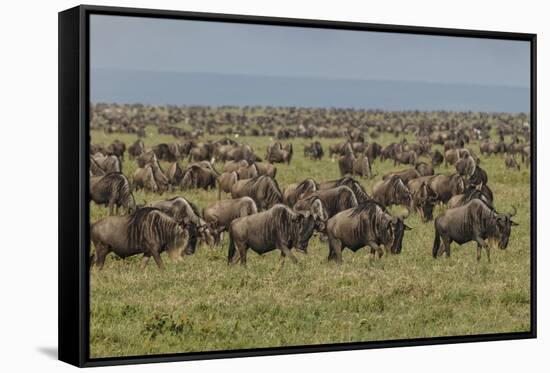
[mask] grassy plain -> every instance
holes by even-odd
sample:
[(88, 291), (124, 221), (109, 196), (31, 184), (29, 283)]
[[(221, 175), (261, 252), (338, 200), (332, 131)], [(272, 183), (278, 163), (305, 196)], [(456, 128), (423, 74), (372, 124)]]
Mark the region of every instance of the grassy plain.
[[(485, 252), (480, 263), (476, 262), (476, 246), (472, 243), (460, 246), (453, 244), (450, 258), (433, 259), (430, 255), (434, 236), (433, 222), (423, 224), (415, 213), (407, 221), (413, 230), (405, 233), (402, 254), (371, 260), (368, 250), (344, 251), (342, 266), (327, 262), (328, 246), (315, 237), (310, 243), (308, 255), (298, 255), (299, 265), (289, 262), (279, 271), (277, 251), (259, 257), (250, 251), (247, 268), (227, 265), (227, 234), (221, 248), (202, 247), (178, 264), (165, 257), (166, 271), (160, 272), (152, 262), (143, 272), (138, 268), (139, 257), (121, 260), (110, 254), (102, 271), (93, 270), (91, 274), (90, 357), (106, 357), (350, 342), (526, 331), (530, 328), (530, 170), (522, 166), (520, 173), (506, 170), (502, 156), (482, 157), (482, 167), (487, 171), (497, 209), (508, 210), (513, 203), (519, 211), (507, 251), (492, 249), (492, 263), (487, 263)], [(310, 176), (318, 181), (339, 178), (338, 165), (326, 155), (322, 162), (303, 158), (303, 145), (313, 140), (293, 139), (294, 156), (290, 166), (278, 165), (277, 179), (281, 188)], [(196, 190), (188, 192), (177, 191), (162, 196), (140, 192), (135, 194), (138, 204), (183, 194), (202, 208), (217, 200), (217, 192)], [(360, 180), (370, 194), (373, 185), (387, 171), (406, 168), (377, 160), (373, 166), (376, 178)], [(134, 135), (114, 134), (92, 131), (91, 143), (110, 144), (116, 137), (129, 145), (137, 139)], [(237, 141), (248, 142), (262, 158), (271, 139), (264, 137), (240, 137)], [(174, 142), (174, 137), (157, 134), (153, 126), (144, 141), (148, 147), (161, 142)], [(107, 209), (91, 203), (91, 221), (107, 215)], [(123, 172), (131, 177), (136, 166), (134, 161), (124, 160)], [(377, 141), (383, 144), (399, 140), (389, 135), (383, 135)], [(328, 145), (342, 139), (319, 139), (328, 154)], [(435, 171), (450, 174), (454, 169), (441, 166)], [(478, 153), (477, 142), (470, 145)], [(437, 207), (435, 217), (442, 211)]]

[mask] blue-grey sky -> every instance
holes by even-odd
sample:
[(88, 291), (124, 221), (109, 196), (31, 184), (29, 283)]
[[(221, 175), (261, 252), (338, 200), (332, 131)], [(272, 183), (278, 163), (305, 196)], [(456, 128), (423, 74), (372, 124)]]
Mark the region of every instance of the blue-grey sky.
[[(127, 73), (138, 71), (145, 73), (209, 73), (266, 77), (313, 78), (340, 80), (372, 80), (512, 87), (525, 89), (529, 87), (530, 73), (529, 42), (470, 38), (305, 28), (130, 17), (94, 15), (91, 17), (90, 52), (92, 75), (92, 94), (94, 90), (94, 71), (110, 71), (111, 76), (117, 72)], [(94, 92), (105, 92), (110, 87), (100, 86)], [(128, 101), (123, 91), (119, 91), (120, 101)], [(132, 89), (138, 89), (141, 83), (133, 82)], [(97, 79), (103, 84), (109, 79)], [(143, 82), (143, 89), (147, 91), (147, 85)], [(176, 96), (182, 92), (173, 92)]]

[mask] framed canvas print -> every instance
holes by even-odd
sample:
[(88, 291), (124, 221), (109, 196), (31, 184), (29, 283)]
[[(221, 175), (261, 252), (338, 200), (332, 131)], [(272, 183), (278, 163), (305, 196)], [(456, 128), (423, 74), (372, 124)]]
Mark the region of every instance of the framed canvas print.
[(59, 358), (76, 366), (89, 366), (530, 338), (536, 337), (536, 150), (536, 35), (528, 34), (105, 7), (81, 6), (59, 13)]

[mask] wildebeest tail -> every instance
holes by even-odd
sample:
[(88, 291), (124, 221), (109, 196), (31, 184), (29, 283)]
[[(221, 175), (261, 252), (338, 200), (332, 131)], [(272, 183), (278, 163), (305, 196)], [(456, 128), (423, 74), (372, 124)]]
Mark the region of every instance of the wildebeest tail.
[(228, 264), (231, 264), (232, 260), (235, 255), (236, 249), (235, 251), (235, 246), (233, 238), (231, 234), (229, 234), (229, 239), (228, 258)]
[(435, 231), (435, 235), (433, 249), (432, 254), (434, 258), (437, 258), (438, 252), (440, 245), (440, 241), (441, 241), (439, 232), (436, 227)]

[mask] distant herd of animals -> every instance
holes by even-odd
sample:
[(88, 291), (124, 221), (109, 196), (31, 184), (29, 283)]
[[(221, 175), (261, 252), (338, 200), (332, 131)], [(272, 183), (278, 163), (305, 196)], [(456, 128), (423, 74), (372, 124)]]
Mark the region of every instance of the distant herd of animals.
[[(504, 250), (508, 244), (516, 208), (506, 213), (496, 211), (493, 206), (494, 196), (480, 158), (469, 145), (471, 140), (479, 141), (479, 154), (502, 156), (507, 169), (519, 170), (530, 165), (530, 130), (525, 115), (471, 113), (419, 112), (390, 113), (333, 109), (259, 108), (226, 108), (125, 106), (98, 104), (92, 108), (92, 128), (100, 128), (109, 133), (135, 133), (139, 138), (129, 146), (118, 140), (108, 145), (90, 144), (90, 200), (109, 209), (110, 215), (91, 223), (91, 240), (95, 249), (91, 264), (103, 269), (106, 254), (112, 252), (123, 258), (143, 254), (142, 267), (152, 256), (159, 268), (164, 267), (160, 253), (166, 251), (175, 261), (192, 254), (201, 243), (218, 247), (225, 231), (229, 234), (228, 263), (246, 264), (248, 248), (259, 254), (280, 250), (282, 264), (287, 256), (296, 263), (292, 249), (306, 253), (311, 236), (318, 234), (328, 247), (328, 260), (341, 263), (344, 248), (355, 251), (368, 246), (372, 255), (400, 254), (405, 233), (409, 228), (405, 221), (411, 213), (418, 214), (423, 223), (433, 220), (433, 209), (438, 204), (447, 204), (447, 209), (434, 220), (435, 235), (432, 254), (435, 259), (444, 253), (450, 257), (450, 243), (463, 244), (472, 241), (477, 242), (477, 261), (484, 248), (490, 262), (490, 240)], [(328, 155), (336, 161), (342, 178), (332, 180), (316, 180), (309, 178), (281, 189), (277, 180), (277, 162), (291, 165), (294, 151), (291, 139), (297, 137), (340, 137), (343, 141), (329, 146)], [(200, 211), (195, 203), (182, 195), (140, 206), (136, 204), (132, 191), (143, 190), (158, 194), (195, 189), (217, 192), (218, 200)], [(373, 164), (377, 159), (390, 160), (404, 168), (383, 175), (368, 194), (357, 178), (374, 178)], [(148, 150), (140, 137), (147, 136), (144, 123), (157, 123), (158, 133), (171, 134), (177, 139), (171, 143), (158, 143)], [(237, 141), (238, 135), (274, 137), (265, 154), (257, 155), (249, 144)], [(414, 133), (415, 141), (410, 143), (403, 139), (382, 147), (375, 139), (385, 131), (398, 137), (405, 133)], [(313, 140), (303, 148), (304, 156), (317, 161), (327, 156), (320, 142)], [(136, 162), (137, 168), (132, 175), (122, 174), (122, 162)], [(443, 164), (457, 171), (450, 174), (436, 174), (433, 168)], [(194, 131), (180, 131), (174, 123), (197, 123)], [(387, 208), (395, 205), (406, 207), (407, 213), (393, 216)], [(199, 141), (202, 131), (221, 137), (216, 141)], [(490, 132), (495, 129), (500, 141), (491, 140)], [(434, 144), (443, 145), (443, 152), (431, 149)], [(162, 167), (160, 161), (169, 162), (167, 169)], [(189, 161), (185, 168), (180, 164), (185, 158)], [(226, 121), (234, 126), (227, 129)], [(227, 193), (232, 198), (222, 199)]]

